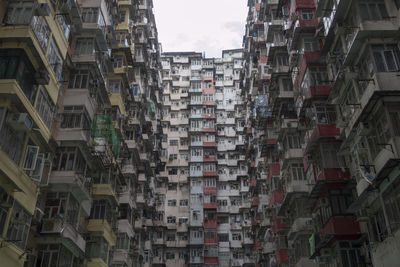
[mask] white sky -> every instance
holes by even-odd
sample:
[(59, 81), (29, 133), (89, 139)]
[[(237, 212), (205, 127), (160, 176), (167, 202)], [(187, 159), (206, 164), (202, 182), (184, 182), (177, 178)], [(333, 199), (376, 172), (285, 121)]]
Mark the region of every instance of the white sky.
[(242, 47), (242, 39), (244, 34), (246, 18), (248, 10), (247, 5), (247, 0), (153, 0), (154, 10), (158, 32), (159, 40), (162, 44), (163, 52), (193, 51), (198, 52), (206, 52), (206, 57), (222, 57), (221, 51), (225, 49), (234, 49)]

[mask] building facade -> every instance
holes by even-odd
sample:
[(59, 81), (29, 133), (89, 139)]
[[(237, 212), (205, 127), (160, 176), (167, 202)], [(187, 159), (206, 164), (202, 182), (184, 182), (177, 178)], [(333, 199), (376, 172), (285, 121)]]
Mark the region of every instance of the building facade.
[(162, 167), (158, 152), (161, 147), (160, 136), (162, 130), (160, 118), (161, 70), (160, 51), (151, 0), (135, 1), (6, 1), (1, 3), (0, 50), (1, 55), (0, 124), (1, 133), (0, 168), (2, 205), (1, 210), (1, 266), (152, 266), (152, 239), (150, 235), (155, 215), (155, 177)]
[[(255, 162), (259, 203), (256, 218), (265, 221), (254, 228), (254, 233), (261, 246), (258, 253), (258, 265), (269, 266), (394, 266), (398, 263), (398, 228), (395, 222), (400, 210), (397, 204), (398, 156), (398, 145), (395, 141), (398, 135), (396, 108), (398, 101), (397, 85), (400, 58), (398, 41), (399, 1), (315, 1), (299, 0), (259, 1), (249, 1), (249, 10), (244, 41), (245, 62), (243, 81), (250, 117), (248, 125), (249, 153), (255, 156)], [(263, 192), (267, 193), (267, 198), (262, 198)]]

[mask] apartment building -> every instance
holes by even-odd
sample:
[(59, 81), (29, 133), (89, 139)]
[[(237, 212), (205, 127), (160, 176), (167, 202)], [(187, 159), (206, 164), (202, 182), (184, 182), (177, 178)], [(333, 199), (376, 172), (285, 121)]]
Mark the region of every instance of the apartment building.
[(164, 135), (162, 142), (163, 149), (161, 153), (166, 161), (165, 171), (160, 174), (157, 185), (157, 211), (160, 228), (159, 232), (154, 232), (154, 240), (157, 244), (157, 260), (160, 264), (186, 266), (240, 266), (254, 263), (253, 242), (251, 231), (251, 200), (249, 196), (250, 185), (247, 173), (248, 167), (244, 153), (245, 140), (244, 135), (245, 113), (240, 81), (242, 65), (242, 49), (224, 50), (221, 58), (205, 58), (201, 53), (183, 52), (163, 53), (162, 59), (164, 88), (163, 101), (163, 117), (162, 124)]
[[(250, 142), (247, 149), (254, 156), (257, 178), (258, 214), (255, 218), (265, 221), (252, 230), (262, 247), (257, 254), (259, 264), (267, 266), (395, 266), (398, 261), (398, 229), (396, 222), (400, 210), (397, 201), (398, 168), (397, 119), (398, 94), (395, 85), (398, 81), (399, 51), (398, 33), (399, 19), (399, 3), (395, 1), (264, 1), (257, 0), (248, 2), (249, 10), (244, 41), (244, 60), (243, 81), (249, 114), (247, 135)], [(265, 188), (268, 197), (261, 200)]]
[(1, 5), (1, 24), (0, 125), (0, 187), (2, 199), (1, 212), (1, 249), (0, 253), (1, 265), (10, 266), (152, 266), (152, 221), (156, 214), (154, 198), (155, 194), (155, 176), (163, 168), (158, 152), (161, 147), (160, 136), (162, 132), (160, 117), (161, 72), (160, 51), (151, 0), (135, 1), (83, 1), (9, 1)]

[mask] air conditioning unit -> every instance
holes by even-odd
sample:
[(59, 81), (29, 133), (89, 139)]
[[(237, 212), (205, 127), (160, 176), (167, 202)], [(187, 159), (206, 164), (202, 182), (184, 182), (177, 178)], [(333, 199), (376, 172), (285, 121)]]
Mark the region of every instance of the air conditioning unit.
[(372, 130), (372, 126), (369, 123), (365, 122), (361, 122), (358, 124), (357, 131), (357, 135), (361, 136), (365, 136), (369, 135)]
[(50, 16), (51, 12), (51, 11), (50, 7), (48, 3), (39, 3), (34, 12), (36, 14), (34, 15), (41, 16)]
[(29, 114), (25, 113), (12, 113), (8, 115), (7, 122), (14, 130), (19, 131), (27, 131), (31, 130), (33, 125), (33, 121)]

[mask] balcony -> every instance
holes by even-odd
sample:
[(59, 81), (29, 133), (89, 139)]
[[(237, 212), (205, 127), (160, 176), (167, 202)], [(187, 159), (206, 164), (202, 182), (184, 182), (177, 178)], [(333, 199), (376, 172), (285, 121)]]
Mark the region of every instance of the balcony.
[(206, 209), (217, 209), (217, 204), (215, 203), (203, 203), (203, 208)]
[(278, 203), (282, 203), (284, 198), (284, 195), (282, 190), (278, 190), (276, 189), (272, 191), (269, 204), (271, 206), (273, 206)]
[(288, 253), (287, 255), (288, 249), (286, 248), (282, 248), (277, 251), (276, 258), (277, 266), (281, 266), (281, 264), (288, 264), (289, 262), (289, 258)]
[(81, 174), (79, 174), (74, 171), (51, 171), (50, 183), (56, 192), (62, 189), (68, 188), (70, 191), (79, 202), (91, 199), (92, 188), (91, 177), (85, 177)]
[(40, 234), (55, 235), (66, 240), (72, 241), (76, 247), (80, 249), (81, 253), (85, 253), (85, 248), (86, 242), (78, 231), (73, 226), (66, 222), (66, 220), (58, 217), (59, 218), (43, 219)]
[(353, 237), (357, 237), (362, 234), (361, 233), (360, 227), (358, 222), (353, 218), (349, 217), (331, 217), (330, 219), (322, 229), (320, 234), (321, 238), (326, 238), (329, 236), (342, 236), (341, 240), (343, 240), (344, 236), (348, 236), (349, 240), (356, 239)]
[(288, 240), (290, 240), (295, 239), (296, 235), (302, 232), (304, 233), (308, 233), (309, 232), (311, 234), (313, 228), (312, 227), (312, 219), (310, 218), (296, 218), (293, 222), (291, 226), (287, 236)]
[(204, 194), (216, 194), (217, 192), (217, 191), (216, 187), (204, 187), (203, 190)]
[[(47, 142), (50, 138), (50, 133), (49, 129), (43, 121), (32, 104), (34, 103), (27, 97), (28, 92), (27, 89), (29, 88), (30, 91), (35, 88), (33, 85), (26, 84), (24, 85), (21, 80), (20, 82), (18, 76), (14, 79), (0, 79), (0, 94), (8, 95), (13, 96), (8, 99), (12, 100), (13, 104), (23, 107), (21, 111), (29, 113), (34, 123), (34, 127), (38, 127), (38, 131), (41, 135)], [(27, 76), (24, 78), (28, 80)]]
[(307, 154), (318, 141), (322, 138), (335, 137), (339, 137), (340, 135), (340, 129), (336, 127), (336, 124), (317, 124), (311, 134), (309, 134), (305, 137), (306, 147), (304, 154)]
[(205, 218), (203, 225), (204, 228), (215, 228), (216, 230), (217, 226), (217, 220), (206, 220)]
[(268, 179), (271, 179), (273, 175), (274, 176), (279, 176), (280, 174), (280, 164), (278, 163), (271, 163), (270, 162), (269, 167)]
[(109, 198), (116, 203), (118, 202), (115, 192), (115, 190), (111, 184), (93, 184), (93, 197), (107, 197)]
[(272, 230), (275, 234), (276, 233), (283, 231), (285, 231), (289, 229), (289, 225), (288, 225), (285, 223), (283, 218), (277, 218), (273, 221)]
[(203, 176), (206, 177), (213, 177), (217, 176), (217, 172), (215, 171), (203, 171)]
[(89, 232), (93, 232), (97, 234), (101, 234), (108, 243), (111, 246), (115, 246), (116, 240), (116, 236), (112, 229), (111, 225), (109, 224), (107, 220), (103, 219), (90, 219), (87, 226), (87, 229)]
[(201, 170), (196, 170), (198, 169), (194, 170), (190, 169), (190, 177), (201, 177), (203, 175), (203, 171)]
[(189, 263), (192, 264), (202, 264), (203, 262), (203, 257), (201, 256), (190, 256), (190, 258)]
[(312, 197), (316, 197), (319, 193), (325, 186), (325, 185), (329, 186), (329, 184), (345, 184), (349, 181), (351, 177), (349, 169), (333, 168), (324, 168), (317, 174), (316, 179), (315, 181), (309, 181), (310, 183), (314, 182), (315, 183), (311, 190), (310, 194)]
[(126, 250), (119, 249), (115, 249), (114, 253), (113, 254), (113, 263), (120, 263), (125, 264), (128, 266), (132, 266), (132, 259), (130, 251)]
[(203, 162), (215, 162), (216, 160), (216, 156), (214, 155), (204, 155), (203, 158)]
[(274, 252), (275, 250), (276, 252), (276, 246), (275, 242), (264, 242), (262, 246), (263, 249), (262, 250), (263, 254), (270, 254)]
[(205, 255), (204, 260), (204, 265), (207, 266), (217, 266), (218, 264), (218, 258), (217, 256), (213, 257), (214, 256), (209, 256)]

